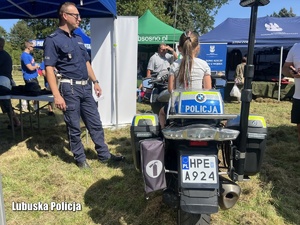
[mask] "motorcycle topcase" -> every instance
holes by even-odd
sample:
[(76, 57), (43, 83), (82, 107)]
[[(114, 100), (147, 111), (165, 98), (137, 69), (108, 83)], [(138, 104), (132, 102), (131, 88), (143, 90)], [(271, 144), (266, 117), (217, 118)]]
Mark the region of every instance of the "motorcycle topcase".
[(179, 114), (185, 114), (189, 115), (194, 114), (200, 114), (204, 115), (213, 114), (224, 114), (224, 103), (221, 95), (219, 91), (215, 90), (191, 90), (185, 91), (175, 90), (172, 95), (174, 99), (173, 98), (176, 113)]
[(144, 113), (146, 114), (138, 114), (134, 116), (131, 127), (130, 126), (131, 138), (132, 153), (133, 155), (134, 163), (136, 170), (140, 171), (141, 169), (141, 160), (140, 145), (140, 141), (146, 139), (154, 138), (158, 137), (159, 133), (159, 122), (158, 118), (156, 114)]

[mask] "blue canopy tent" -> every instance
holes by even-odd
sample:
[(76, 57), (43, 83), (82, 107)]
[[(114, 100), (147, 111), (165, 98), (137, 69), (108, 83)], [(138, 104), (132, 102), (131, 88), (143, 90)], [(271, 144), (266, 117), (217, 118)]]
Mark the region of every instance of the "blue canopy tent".
[[(296, 17), (267, 17), (263, 17), (257, 18), (255, 41), (255, 49), (261, 49), (267, 47), (267, 48), (274, 47), (280, 47), (279, 76), (278, 74), (279, 80), (278, 100), (280, 100), (281, 76), (281, 72), (283, 57), (283, 49), (291, 47), (295, 43), (300, 41), (300, 33), (299, 29), (297, 29), (300, 25), (300, 16)], [(207, 43), (211, 44), (216, 43), (226, 43), (228, 48), (246, 48), (248, 43), (250, 20), (249, 18), (228, 18), (222, 23), (216, 27), (211, 31), (205, 34), (200, 37), (200, 43)]]
[[(291, 46), (295, 43), (300, 41), (300, 32), (297, 28), (300, 24), (300, 16), (296, 17), (265, 17), (257, 18), (256, 32), (255, 41), (255, 47), (264, 46), (276, 47), (287, 46)], [(248, 42), (250, 19), (248, 18), (228, 18), (214, 29), (211, 31), (201, 36), (200, 39), (201, 43), (226, 43), (229, 45), (243, 46), (247, 46)]]
[[(29, 1), (19, 0), (1, 0), (0, 9), (0, 19), (22, 19), (45, 18), (57, 18), (57, 10), (60, 4), (65, 2), (65, 0), (46, 1), (42, 0), (33, 0)], [(68, 2), (74, 2), (79, 10), (82, 18), (96, 18), (111, 17), (115, 17), (117, 12), (116, 7), (116, 0), (71, 0)], [(79, 27), (74, 32), (81, 36), (86, 47), (89, 51), (91, 48), (91, 41), (90, 37), (85, 34)], [(39, 47), (43, 47), (43, 40), (32, 40), (35, 42), (35, 46)]]
[(89, 50), (91, 49), (91, 38), (87, 35), (85, 34), (81, 28), (78, 28), (74, 30), (74, 34), (75, 33), (81, 36), (82, 39), (86, 48)]
[[(95, 73), (98, 79), (102, 84), (102, 88), (106, 96), (101, 105), (109, 105), (112, 107), (98, 107), (101, 117), (103, 126), (111, 126), (130, 123), (134, 114), (136, 113), (136, 67), (130, 66), (137, 63), (137, 43), (138, 31), (137, 33), (138, 18), (121, 16), (117, 18), (116, 0), (68, 0), (74, 3), (78, 9), (82, 18), (91, 18), (91, 39), (93, 39), (91, 46), (91, 52), (92, 64)], [(57, 11), (60, 5), (67, 0), (53, 0), (48, 1), (42, 0), (0, 0), (0, 19), (28, 19), (51, 18), (58, 18)], [(128, 82), (125, 89), (117, 84)], [(128, 40), (124, 40), (124, 34), (128, 35)], [(118, 71), (123, 71), (122, 76)]]
[[(60, 4), (66, 2), (65, 0), (54, 0), (50, 1), (38, 0), (32, 0), (28, 1), (22, 0), (1, 0), (0, 9), (0, 19), (21, 19), (44, 18), (57, 18), (57, 10)], [(116, 0), (69, 0), (69, 2), (75, 2), (76, 6), (80, 12), (82, 18), (96, 18), (111, 17), (116, 16), (117, 12), (116, 7)]]

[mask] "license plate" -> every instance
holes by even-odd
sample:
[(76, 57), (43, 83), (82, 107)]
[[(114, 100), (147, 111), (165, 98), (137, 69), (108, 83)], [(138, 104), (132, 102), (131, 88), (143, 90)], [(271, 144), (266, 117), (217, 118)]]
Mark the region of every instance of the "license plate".
[(218, 182), (217, 175), (218, 177), (217, 170), (217, 161), (216, 157), (212, 156), (195, 155), (191, 156), (182, 155), (181, 158), (181, 167), (182, 165), (181, 173), (181, 177), (182, 183), (199, 184), (215, 184)]

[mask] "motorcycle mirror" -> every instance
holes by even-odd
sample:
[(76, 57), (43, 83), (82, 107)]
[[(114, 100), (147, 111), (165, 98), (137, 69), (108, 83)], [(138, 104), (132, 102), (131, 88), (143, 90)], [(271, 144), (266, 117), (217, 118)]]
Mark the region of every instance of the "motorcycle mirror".
[(147, 78), (143, 80), (142, 83), (143, 87), (146, 88), (151, 88), (149, 89), (153, 88), (153, 84), (149, 82), (153, 79), (149, 78)]

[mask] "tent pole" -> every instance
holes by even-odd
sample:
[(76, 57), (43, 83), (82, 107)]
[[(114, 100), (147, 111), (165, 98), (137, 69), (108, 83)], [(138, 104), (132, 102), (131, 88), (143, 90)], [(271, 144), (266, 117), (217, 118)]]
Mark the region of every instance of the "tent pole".
[(0, 173), (0, 223), (1, 225), (5, 225), (6, 223), (5, 211), (4, 202), (3, 196), (2, 183), (2, 176)]
[(118, 66), (117, 59), (117, 24), (116, 19), (114, 19), (114, 26), (113, 39), (114, 57), (114, 62), (115, 60), (114, 67), (114, 81), (115, 103), (115, 116), (116, 128), (118, 129), (119, 118), (118, 99), (118, 73), (117, 64)]
[(282, 75), (281, 77), (282, 72), (282, 68), (283, 52), (283, 46), (281, 46), (280, 56), (280, 60), (279, 73), (278, 89), (278, 101), (280, 101), (281, 85), (281, 81)]
[(178, 0), (174, 0), (175, 4), (175, 13), (174, 20), (174, 24), (173, 28), (174, 26), (173, 38), (174, 42), (173, 40), (173, 47), (172, 45), (173, 49), (176, 49), (176, 44), (174, 44), (178, 41), (176, 40), (175, 42), (175, 32), (176, 24), (177, 12), (178, 4)]

